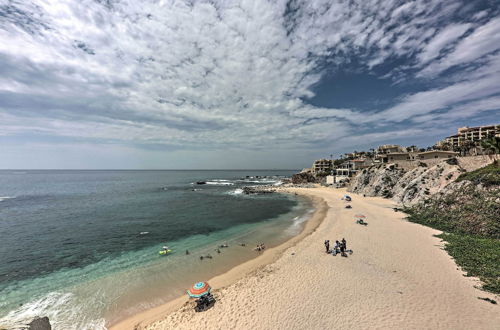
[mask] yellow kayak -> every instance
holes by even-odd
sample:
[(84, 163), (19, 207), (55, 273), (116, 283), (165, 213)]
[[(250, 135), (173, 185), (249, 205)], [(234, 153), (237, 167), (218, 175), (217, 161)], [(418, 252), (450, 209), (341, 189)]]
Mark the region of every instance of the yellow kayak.
[(173, 251), (169, 249), (167, 250), (163, 250), (159, 251), (159, 254), (162, 255), (166, 255), (172, 252)]

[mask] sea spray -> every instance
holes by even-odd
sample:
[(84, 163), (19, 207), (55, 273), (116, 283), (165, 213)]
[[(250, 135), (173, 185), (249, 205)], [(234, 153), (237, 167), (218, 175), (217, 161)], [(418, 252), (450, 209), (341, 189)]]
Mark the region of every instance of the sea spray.
[(0, 327), (6, 327), (9, 329), (17, 330), (26, 329), (26, 326), (34, 317), (47, 316), (53, 329), (78, 330), (106, 330), (104, 318), (93, 319), (90, 315), (93, 315), (92, 310), (98, 301), (94, 301), (94, 304), (82, 304), (73, 293), (51, 292), (42, 298), (25, 304), (10, 312), (4, 317), (0, 319)]

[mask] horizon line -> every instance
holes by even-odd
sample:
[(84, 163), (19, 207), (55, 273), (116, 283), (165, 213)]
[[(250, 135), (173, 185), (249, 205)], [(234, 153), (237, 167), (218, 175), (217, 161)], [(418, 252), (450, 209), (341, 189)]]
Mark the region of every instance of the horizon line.
[(280, 169), (276, 168), (262, 169), (105, 169), (107, 168), (99, 169), (72, 169), (74, 168), (66, 169), (62, 168), (40, 169), (30, 168), (32, 169), (16, 169), (0, 168), (0, 171), (296, 171), (299, 169)]

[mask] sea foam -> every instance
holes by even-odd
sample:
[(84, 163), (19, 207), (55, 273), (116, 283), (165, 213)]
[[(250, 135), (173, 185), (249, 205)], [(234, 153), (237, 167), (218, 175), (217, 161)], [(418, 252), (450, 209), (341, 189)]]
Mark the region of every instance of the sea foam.
[(77, 298), (73, 293), (51, 292), (42, 298), (23, 305), (17, 309), (10, 312), (4, 317), (0, 319), (0, 325), (9, 329), (17, 330), (26, 329), (26, 325), (35, 317), (47, 316), (53, 329), (82, 330), (106, 330), (104, 318), (92, 319), (83, 316), (89, 313), (82, 313), (82, 304), (77, 303)]

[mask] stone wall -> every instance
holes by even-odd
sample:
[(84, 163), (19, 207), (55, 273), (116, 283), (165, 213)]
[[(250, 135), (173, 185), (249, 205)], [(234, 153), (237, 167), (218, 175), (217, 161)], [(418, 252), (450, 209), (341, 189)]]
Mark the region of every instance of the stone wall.
[(483, 155), (475, 156), (459, 157), (457, 158), (459, 166), (469, 172), (485, 166), (486, 166), (491, 163), (495, 160), (500, 160), (500, 154), (496, 154), (494, 155)]

